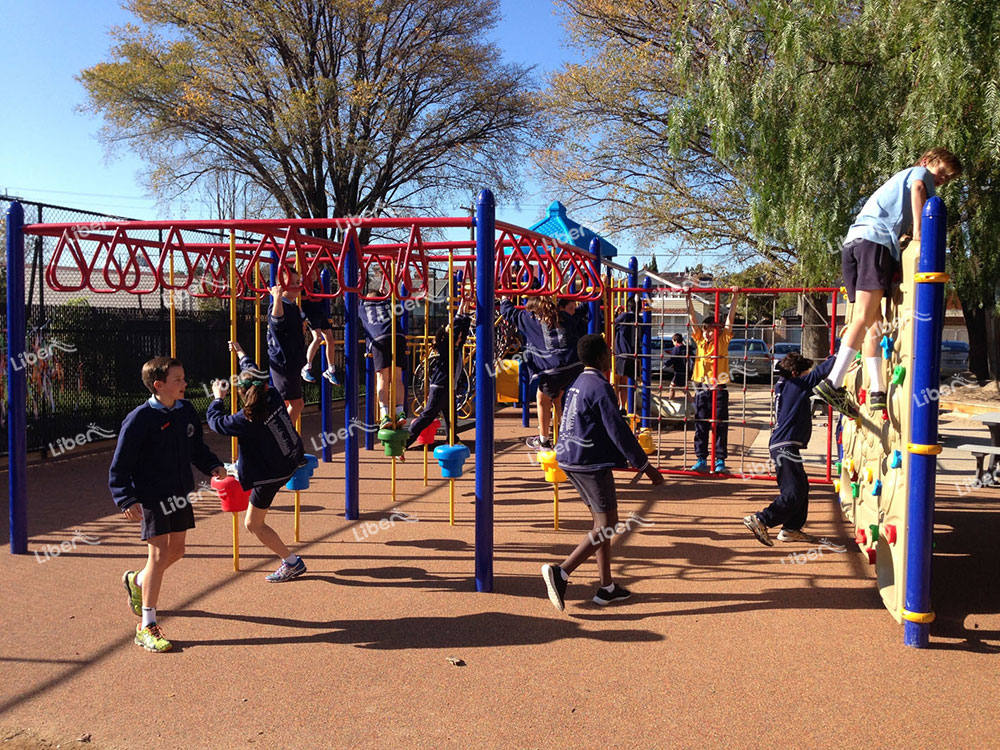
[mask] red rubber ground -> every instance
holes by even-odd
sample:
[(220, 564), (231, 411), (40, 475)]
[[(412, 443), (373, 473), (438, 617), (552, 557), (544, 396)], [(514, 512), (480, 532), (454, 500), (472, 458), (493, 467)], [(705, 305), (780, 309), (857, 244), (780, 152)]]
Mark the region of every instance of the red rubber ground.
[[(795, 563), (789, 553), (809, 553), (809, 544), (759, 545), (739, 520), (771, 499), (771, 483), (671, 479), (660, 490), (619, 481), (622, 518), (634, 512), (648, 521), (615, 541), (614, 573), (635, 593), (631, 601), (604, 609), (588, 603), (597, 581), (592, 561), (570, 580), (565, 614), (556, 612), (546, 598), (538, 566), (563, 558), (589, 527), (589, 515), (568, 484), (562, 485), (561, 531), (552, 531), (551, 491), (520, 439), (527, 435), (512, 409), (497, 416), (496, 593), (476, 594), (473, 581), (473, 480), (470, 472), (457, 483), (457, 526), (447, 524), (447, 484), (432, 465), (430, 488), (423, 488), (417, 452), (400, 468), (397, 504), (389, 499), (389, 458), (362, 451), (361, 521), (343, 520), (342, 462), (321, 465), (303, 501), (301, 552), (310, 570), (301, 580), (275, 586), (262, 579), (278, 562), (243, 531), (242, 572), (232, 573), (229, 518), (211, 501), (197, 507), (198, 526), (188, 537), (187, 557), (167, 574), (159, 608), (162, 627), (178, 648), (160, 656), (131, 645), (134, 625), (119, 579), (125, 569), (140, 567), (144, 551), (136, 529), (115, 513), (107, 492), (108, 451), (30, 466), (30, 550), (27, 556), (0, 555), (0, 735), (5, 747), (65, 747), (86, 735), (97, 748), (360, 747), (617, 747), (996, 746), (998, 733), (1000, 622), (996, 579), (1000, 517), (992, 499), (940, 499), (936, 519), (933, 648), (922, 652), (902, 646), (902, 630), (882, 607), (869, 569), (852, 543), (845, 554), (824, 550)], [(814, 488), (808, 530), (846, 542), (849, 534), (834, 507), (831, 488)], [(291, 539), (290, 493), (280, 494), (272, 518), (282, 536)], [(45, 549), (73, 539), (76, 529), (98, 543), (45, 558)], [(398, 521), (368, 533), (399, 510), (416, 522)], [(306, 440), (318, 430), (313, 416), (306, 419)]]

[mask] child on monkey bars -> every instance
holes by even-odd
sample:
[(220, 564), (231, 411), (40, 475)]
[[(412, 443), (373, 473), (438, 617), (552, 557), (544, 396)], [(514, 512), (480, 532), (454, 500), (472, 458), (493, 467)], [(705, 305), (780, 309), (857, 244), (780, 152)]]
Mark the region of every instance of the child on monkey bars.
[[(365, 333), (368, 348), (376, 375), (376, 389), (379, 405), (379, 426), (399, 428), (405, 422), (406, 414), (404, 405), (405, 393), (403, 382), (402, 369), (405, 362), (407, 343), (406, 335), (401, 326), (401, 315), (396, 315), (396, 331), (392, 326), (392, 298), (380, 300), (361, 300), (361, 323)], [(371, 278), (383, 288), (387, 284), (386, 273), (377, 268)], [(394, 394), (395, 405), (389, 403), (391, 392)], [(395, 358), (393, 362), (393, 339), (395, 335)], [(394, 411), (389, 410), (394, 405)]]
[(449, 352), (449, 329), (447, 325), (440, 326), (436, 331), (431, 353), (427, 363), (429, 384), (426, 403), (422, 411), (410, 424), (406, 448), (410, 448), (424, 430), (441, 414), (447, 431), (450, 426), (450, 410), (448, 405), (449, 391), (449, 360), (453, 361), (453, 376), (456, 383), (462, 368), (462, 351), (468, 339), (472, 319), (466, 312), (470, 299), (462, 297), (454, 321), (454, 349)]
[(554, 294), (550, 296), (530, 296), (524, 309), (518, 309), (510, 298), (502, 298), (500, 305), (501, 315), (513, 324), (526, 340), (525, 349), (539, 378), (536, 402), (539, 435), (526, 439), (527, 446), (535, 451), (552, 450), (551, 431), (551, 408), (556, 404), (557, 418), (561, 410), (561, 401), (564, 391), (583, 370), (577, 352), (577, 345), (581, 337), (586, 334), (589, 315), (588, 305), (578, 305), (575, 299), (563, 297), (555, 298)]

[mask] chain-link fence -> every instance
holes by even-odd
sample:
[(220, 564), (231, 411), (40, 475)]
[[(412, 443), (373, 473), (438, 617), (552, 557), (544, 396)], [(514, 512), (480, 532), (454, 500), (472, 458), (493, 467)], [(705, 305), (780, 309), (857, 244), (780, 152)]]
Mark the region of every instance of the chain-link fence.
[[(147, 294), (121, 292), (99, 293), (86, 288), (79, 291), (56, 291), (45, 284), (45, 270), (55, 251), (57, 238), (25, 235), (25, 290), (27, 333), (25, 356), (13, 366), (27, 370), (27, 443), (29, 450), (56, 456), (79, 443), (114, 436), (126, 414), (149, 396), (139, 377), (142, 364), (152, 357), (170, 354), (169, 293), (161, 288)], [(175, 293), (177, 357), (183, 362), (189, 385), (186, 396), (202, 414), (211, 399), (210, 382), (215, 378), (226, 378), (230, 369), (227, 341), (230, 337), (228, 300), (197, 296), (182, 290)], [(88, 211), (21, 200), (26, 223), (95, 223), (128, 219)], [(261, 340), (260, 365), (266, 367), (266, 298), (256, 322), (253, 301), (237, 301), (237, 336), (248, 353), (255, 354), (255, 323)], [(334, 340), (342, 343), (344, 330), (343, 307), (339, 299), (330, 303)], [(202, 232), (185, 232), (185, 242), (226, 242), (229, 238)], [(423, 306), (417, 306), (409, 316), (409, 330), (418, 336), (423, 333)], [(0, 421), (6, 430), (7, 404), (6, 368), (3, 367)], [(304, 383), (306, 404), (319, 402), (319, 383)], [(443, 305), (434, 305), (431, 317), (432, 332), (444, 316)], [(0, 349), (6, 361), (6, 305), (0, 311), (4, 334)], [(0, 195), (0, 216), (5, 217), (13, 198)], [(2, 294), (6, 295), (6, 268), (4, 259)], [(164, 241), (154, 230), (147, 239)], [(334, 399), (342, 398), (341, 388), (334, 387)]]

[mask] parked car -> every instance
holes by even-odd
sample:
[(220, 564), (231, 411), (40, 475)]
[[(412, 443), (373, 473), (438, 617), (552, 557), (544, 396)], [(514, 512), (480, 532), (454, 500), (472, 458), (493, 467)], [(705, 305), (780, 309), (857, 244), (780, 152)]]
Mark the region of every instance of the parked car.
[(730, 377), (732, 381), (741, 382), (745, 379), (769, 379), (773, 368), (773, 359), (771, 353), (763, 339), (741, 339), (731, 339), (728, 349)]
[(787, 342), (780, 342), (774, 344), (772, 348), (772, 354), (776, 362), (787, 354), (800, 351), (800, 346), (801, 345)]
[(950, 377), (968, 370), (969, 360), (969, 345), (966, 341), (944, 340), (941, 344), (941, 351), (940, 374), (942, 378)]

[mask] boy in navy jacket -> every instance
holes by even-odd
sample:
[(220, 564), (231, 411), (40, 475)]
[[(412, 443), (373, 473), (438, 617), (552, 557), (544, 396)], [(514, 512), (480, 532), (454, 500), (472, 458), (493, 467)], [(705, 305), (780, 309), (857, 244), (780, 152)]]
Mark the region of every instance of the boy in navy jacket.
[[(429, 384), (426, 404), (420, 414), (409, 426), (409, 437), (406, 444), (407, 449), (413, 445), (423, 430), (428, 427), (440, 413), (443, 417), (445, 428), (449, 430), (450, 410), (448, 401), (449, 391), (449, 335), (447, 326), (440, 326), (436, 333), (432, 353), (427, 362)], [(464, 297), (459, 306), (458, 313), (454, 319), (454, 376), (456, 384), (462, 369), (462, 351), (467, 340), (471, 325), (471, 317), (465, 313), (467, 301)]]
[(303, 444), (277, 391), (268, 387), (266, 376), (245, 353), (238, 342), (230, 341), (229, 346), (239, 357), (241, 372), (235, 384), (244, 408), (235, 414), (228, 414), (224, 399), (229, 386), (223, 381), (214, 381), (212, 387), (215, 398), (208, 407), (207, 420), (210, 428), (219, 434), (237, 437), (239, 448), (237, 471), (241, 487), (251, 491), (244, 527), (283, 560), (278, 570), (265, 578), (270, 582), (287, 581), (306, 572), (306, 566), (299, 555), (290, 552), (274, 529), (266, 523), (266, 515), (278, 491), (304, 461)]
[(775, 386), (775, 408), (776, 420), (769, 443), (770, 456), (775, 465), (780, 494), (768, 507), (757, 513), (746, 516), (742, 521), (762, 544), (773, 546), (767, 528), (782, 524), (778, 537), (780, 541), (811, 541), (812, 537), (801, 531), (807, 519), (809, 486), (799, 450), (808, 445), (812, 431), (811, 406), (810, 399), (814, 386), (829, 375), (836, 358), (831, 356), (810, 371), (814, 362), (797, 352), (793, 352), (786, 355), (775, 368), (779, 378)]
[(611, 574), (611, 539), (615, 533), (620, 533), (613, 468), (625, 468), (630, 464), (648, 476), (654, 485), (662, 484), (664, 478), (651, 463), (619, 411), (613, 388), (604, 376), (611, 368), (611, 352), (602, 335), (591, 334), (581, 337), (578, 346), (579, 357), (585, 368), (568, 389), (556, 449), (558, 463), (593, 514), (594, 527), (561, 565), (546, 564), (541, 567), (551, 603), (560, 611), (564, 609), (564, 598), (569, 576), (579, 565), (596, 552), (601, 584), (592, 601), (602, 606), (628, 598), (631, 592), (613, 582)]
[[(283, 269), (279, 271), (277, 284), (271, 288), (272, 305), (268, 316), (267, 341), (270, 374), (275, 387), (287, 404), (287, 409), (293, 425), (297, 420), (304, 406), (301, 372), (306, 363), (306, 349), (303, 327), (304, 315), (295, 302), (301, 292), (301, 276), (293, 270)], [(282, 273), (287, 274), (287, 281), (282, 279)]]
[(150, 399), (129, 413), (123, 422), (109, 473), (109, 487), (114, 501), (127, 520), (141, 522), (141, 538), (148, 543), (147, 565), (140, 571), (126, 571), (122, 577), (132, 611), (143, 619), (136, 628), (135, 643), (155, 652), (169, 651), (173, 646), (163, 635), (156, 621), (156, 605), (165, 570), (184, 556), (186, 531), (195, 526), (192, 504), (195, 485), (190, 466), (194, 463), (203, 473), (223, 477), (226, 473), (222, 463), (204, 443), (201, 420), (191, 403), (183, 399), (186, 383), (183, 366), (177, 359), (156, 356), (142, 367), (142, 381), (152, 395)]
[(641, 372), (641, 363), (638, 357), (639, 343), (644, 335), (651, 336), (652, 327), (648, 324), (640, 324), (634, 311), (619, 307), (614, 322), (614, 363), (613, 384), (617, 390), (621, 409), (627, 410), (628, 392), (627, 381), (637, 382)]

